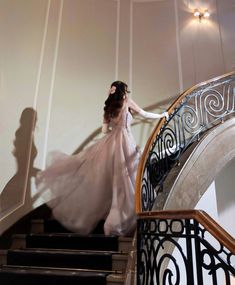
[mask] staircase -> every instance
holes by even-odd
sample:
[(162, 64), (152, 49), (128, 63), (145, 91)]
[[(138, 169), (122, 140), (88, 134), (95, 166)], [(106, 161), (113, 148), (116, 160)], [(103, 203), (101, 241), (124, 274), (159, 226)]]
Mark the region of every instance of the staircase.
[(235, 71), (207, 81), (188, 89), (177, 98), (167, 110), (169, 114), (169, 119), (162, 118), (149, 138), (139, 164), (136, 182), (137, 241), (137, 284), (180, 284), (229, 285), (234, 284), (235, 276), (235, 239), (231, 236), (215, 221), (203, 211), (193, 210), (203, 194), (214, 180), (218, 173), (235, 158), (234, 138), (235, 114)]
[(32, 220), (31, 225), (31, 233), (27, 234), (17, 234), (13, 236), (11, 248), (7, 250), (1, 250), (0, 257), (0, 284), (7, 285), (21, 284), (28, 285), (42, 285), (44, 281), (51, 285), (71, 285), (76, 284), (85, 285), (89, 285), (93, 284), (98, 285), (120, 285), (124, 284), (128, 257), (128, 253), (130, 249), (132, 237), (105, 236), (102, 231), (102, 221), (91, 235), (85, 236), (70, 232), (53, 219), (47, 220)]

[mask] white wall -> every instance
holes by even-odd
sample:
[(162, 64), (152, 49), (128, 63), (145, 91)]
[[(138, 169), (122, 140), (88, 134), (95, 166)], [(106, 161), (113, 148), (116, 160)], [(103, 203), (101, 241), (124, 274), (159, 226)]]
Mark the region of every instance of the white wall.
[[(129, 84), (134, 99), (143, 107), (172, 96), (201, 81), (234, 70), (235, 57), (234, 42), (235, 11), (234, 0), (218, 1), (214, 0), (202, 1), (204, 6), (211, 12), (210, 20), (200, 23), (192, 17), (193, 8), (202, 5), (199, 1), (173, 0), (23, 0), (1, 0), (0, 5), (0, 46), (1, 50), (0, 59), (0, 157), (1, 163), (0, 192), (4, 192), (8, 202), (0, 209), (0, 233), (20, 217), (42, 202), (35, 197), (31, 197), (31, 191), (35, 188), (30, 186), (36, 171), (44, 167), (46, 156), (50, 150), (58, 149), (70, 153), (96, 128), (101, 125), (103, 104), (109, 84), (117, 78), (125, 81)], [(33, 124), (30, 128), (19, 122), (22, 112), (27, 107), (33, 108), (27, 115), (27, 120), (37, 115), (37, 126), (35, 130)], [(11, 154), (14, 147), (15, 133), (18, 129), (17, 138), (18, 156)], [(22, 136), (31, 143), (34, 134), (34, 144), (23, 147)], [(8, 204), (8, 211), (1, 210)], [(24, 159), (20, 156), (19, 152), (24, 153)]]
[(235, 213), (235, 191), (234, 187), (235, 183), (235, 175), (234, 177), (235, 169), (235, 160), (232, 160), (219, 174), (209, 187), (204, 194), (200, 199), (195, 208), (196, 209), (200, 209), (205, 211), (216, 221), (233, 237), (235, 237), (235, 219), (234, 221)]
[(205, 211), (216, 221), (233, 237), (235, 237), (235, 187), (234, 189), (235, 181), (235, 160), (233, 160), (227, 164), (217, 176), (215, 180), (209, 187), (202, 197), (200, 199), (198, 203), (194, 209), (201, 209)]
[[(234, 220), (235, 214), (235, 175), (234, 177), (235, 171), (235, 160), (232, 160), (219, 174), (216, 178), (215, 182), (216, 194), (216, 198), (218, 213), (218, 221), (229, 234), (233, 237), (235, 237), (235, 218)], [(231, 277), (231, 284), (235, 284), (235, 277)]]
[(234, 220), (235, 214), (235, 174), (235, 160), (232, 161), (226, 166), (218, 176), (215, 181), (216, 189), (216, 196), (218, 212), (218, 217), (219, 223), (223, 225), (224, 229), (234, 237), (235, 237), (235, 218)]

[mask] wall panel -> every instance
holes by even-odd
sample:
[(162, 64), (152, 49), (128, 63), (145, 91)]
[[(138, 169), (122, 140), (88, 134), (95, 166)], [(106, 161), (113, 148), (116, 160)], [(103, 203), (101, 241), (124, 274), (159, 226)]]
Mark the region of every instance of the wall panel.
[(117, 13), (117, 1), (110, 1), (106, 0), (98, 1), (91, 0), (81, 1), (70, 1), (64, 1), (61, 34), (57, 65), (50, 124), (48, 147), (47, 151), (51, 150), (58, 149), (71, 153), (76, 149), (80, 142), (88, 136), (95, 128), (100, 126), (102, 122), (103, 109), (103, 105), (109, 85), (115, 79), (116, 63), (116, 35)]
[[(47, 1), (1, 1), (0, 8), (0, 35), (1, 39), (0, 72), (1, 76), (0, 95), (0, 126), (1, 138), (0, 142), (1, 156), (1, 168), (0, 191), (4, 199), (4, 205), (0, 205), (5, 209), (14, 208), (21, 205), (24, 201), (26, 190), (28, 171), (30, 160), (30, 149), (31, 136), (33, 129), (32, 118), (35, 114), (33, 107), (39, 59)], [(29, 106), (31, 109), (24, 110)], [(5, 196), (8, 191), (8, 197)]]
[[(175, 23), (175, 18), (174, 1), (165, 1), (137, 2), (133, 1), (133, 86), (133, 90), (135, 98), (141, 105), (145, 105), (153, 103), (169, 96), (172, 96), (179, 91), (177, 50)], [(148, 97), (148, 101), (144, 99)]]

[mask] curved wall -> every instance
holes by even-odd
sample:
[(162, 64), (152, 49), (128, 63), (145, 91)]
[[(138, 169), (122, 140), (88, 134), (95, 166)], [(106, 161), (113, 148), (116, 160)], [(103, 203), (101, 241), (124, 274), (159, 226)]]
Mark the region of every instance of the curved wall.
[(228, 163), (217, 176), (215, 179), (216, 198), (218, 213), (218, 219), (219, 221), (223, 226), (231, 235), (235, 237), (235, 218), (234, 220), (235, 214), (235, 159), (234, 159)]
[[(235, 118), (233, 118), (211, 130), (201, 141), (196, 147), (181, 170), (171, 189), (164, 206), (164, 209), (189, 209), (201, 207), (206, 211), (214, 212), (213, 217), (216, 218), (225, 229), (233, 235), (235, 234), (234, 230), (235, 226), (233, 217), (235, 213), (235, 203), (234, 184), (235, 180), (234, 176), (235, 164)], [(212, 204), (218, 206), (213, 206), (211, 210), (210, 209)]]

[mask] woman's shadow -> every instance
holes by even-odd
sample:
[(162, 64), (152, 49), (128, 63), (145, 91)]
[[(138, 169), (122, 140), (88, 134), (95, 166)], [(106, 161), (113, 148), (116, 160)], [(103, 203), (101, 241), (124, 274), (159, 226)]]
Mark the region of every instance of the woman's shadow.
[(0, 195), (0, 215), (5, 215), (3, 214), (13, 209), (19, 205), (23, 202), (27, 193), (31, 193), (31, 178), (36, 176), (36, 175), (39, 170), (33, 166), (34, 161), (37, 155), (37, 151), (36, 147), (34, 143), (34, 132), (36, 124), (37, 119), (37, 115), (36, 111), (32, 108), (28, 108), (30, 107), (24, 109), (21, 115), (20, 120), (20, 124), (19, 128), (15, 131), (14, 148), (12, 153), (16, 160), (17, 166), (17, 171), (15, 175), (8, 181)]

